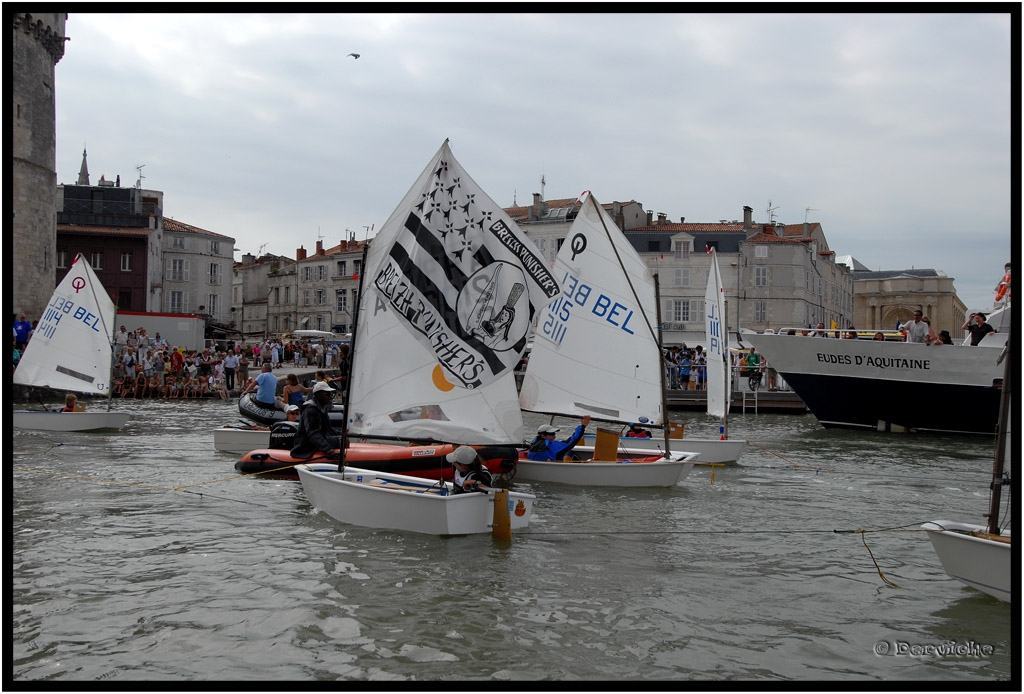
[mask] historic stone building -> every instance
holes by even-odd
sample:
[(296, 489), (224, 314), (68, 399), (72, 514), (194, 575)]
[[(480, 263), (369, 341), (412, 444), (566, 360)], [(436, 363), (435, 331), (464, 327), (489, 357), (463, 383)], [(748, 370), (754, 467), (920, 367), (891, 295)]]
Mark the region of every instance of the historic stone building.
[[(636, 250), (659, 276), (663, 343), (696, 345), (705, 341), (704, 300), (710, 264), (709, 248), (715, 248), (728, 304), (728, 323), (735, 342), (738, 329), (800, 328), (819, 323), (849, 326), (853, 305), (853, 280), (849, 268), (836, 262), (820, 224), (755, 223), (751, 207), (744, 207), (743, 221), (695, 222), (671, 222), (664, 213), (645, 212), (639, 201), (601, 203)], [(536, 194), (532, 206), (508, 208), (504, 210), (538, 246), (543, 255), (552, 263), (578, 212), (579, 204), (574, 198), (545, 201)]]
[(953, 284), (954, 279), (946, 276), (944, 272), (931, 269), (919, 269), (872, 271), (865, 268), (854, 270), (854, 301), (853, 324), (860, 331), (894, 331), (898, 323), (905, 323), (912, 320), (914, 311), (919, 309), (930, 319), (932, 328), (936, 333), (943, 329), (948, 330), (955, 341), (966, 334), (960, 327), (966, 322), (967, 308), (956, 294)]
[(32, 321), (41, 315), (53, 291), (56, 268), (56, 215), (54, 200), (56, 192), (55, 65), (64, 56), (66, 12), (34, 14), (15, 12), (11, 14), (13, 35), (11, 47), (12, 100), (8, 112), (12, 120), (12, 233), (13, 242), (11, 251), (13, 312), (24, 312)]

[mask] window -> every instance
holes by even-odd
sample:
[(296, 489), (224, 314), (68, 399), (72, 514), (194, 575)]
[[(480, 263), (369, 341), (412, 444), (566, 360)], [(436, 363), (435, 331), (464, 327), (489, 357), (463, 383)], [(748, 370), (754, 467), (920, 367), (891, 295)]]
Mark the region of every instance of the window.
[(186, 292), (180, 291), (171, 291), (169, 294), (169, 311), (173, 313), (183, 313), (186, 309)]
[(302, 280), (306, 282), (311, 281), (312, 273), (312, 266), (306, 266), (302, 268)]
[(317, 279), (322, 280), (327, 278), (327, 265), (318, 265), (317, 268)]
[(336, 291), (336, 311), (343, 312), (347, 313), (347, 308), (348, 304), (346, 290), (340, 289)]
[(304, 289), (303, 292), (303, 305), (307, 305), (306, 306), (310, 305), (310, 292), (308, 289)]
[(672, 322), (687, 322), (691, 320), (691, 304), (690, 300), (672, 300), (671, 304), (669, 320)]
[(130, 251), (122, 251), (121, 256), (121, 272), (131, 272), (133, 267), (133, 253)]
[(315, 292), (315, 299), (314, 303), (317, 305), (322, 305), (326, 303), (326, 293), (324, 289), (316, 289)]
[(760, 245), (755, 245), (755, 258), (768, 258), (768, 246), (762, 244)]
[(768, 286), (768, 280), (769, 268), (766, 266), (755, 266), (754, 271), (754, 285), (757, 287), (764, 287)]
[(762, 323), (767, 322), (767, 300), (754, 300), (754, 323)]
[(673, 282), (676, 287), (690, 287), (690, 268), (675, 268), (673, 272)]
[(172, 239), (172, 248), (177, 249), (186, 249), (185, 241), (184, 237), (178, 236), (174, 236)]
[(342, 277), (346, 276), (347, 262), (345, 261), (337, 261), (337, 275)]
[(211, 263), (209, 269), (209, 284), (214, 285), (220, 285), (222, 276), (221, 267), (218, 263)]
[(132, 310), (132, 293), (130, 288), (120, 288), (116, 298), (117, 309), (120, 311)]
[(273, 328), (272, 328), (274, 332), (278, 332), (279, 330), (279, 316), (274, 314), (273, 319)]
[(660, 242), (657, 240), (648, 240), (648, 245), (647, 252), (658, 252), (660, 249)]
[(63, 269), (68, 267), (68, 250), (57, 250), (56, 268)]
[(219, 241), (211, 240), (210, 243), (210, 249), (211, 253), (215, 255), (219, 255)]
[(284, 289), (284, 303), (289, 305), (290, 301), (290, 288), (291, 287), (287, 286)]
[(361, 271), (361, 260), (353, 260), (353, 268), (354, 276), (358, 276)]
[(219, 313), (219, 296), (215, 294), (210, 294), (208, 298), (207, 311), (210, 316), (217, 316)]
[(91, 264), (94, 270), (103, 270), (103, 252), (93, 252), (91, 255)]
[(173, 281), (188, 281), (188, 260), (174, 259), (171, 262), (171, 266), (170, 279)]
[(675, 244), (674, 254), (677, 259), (682, 259), (689, 258), (690, 254), (690, 241), (676, 241)]
[(280, 304), (280, 288), (276, 286), (273, 290), (273, 302), (275, 305)]

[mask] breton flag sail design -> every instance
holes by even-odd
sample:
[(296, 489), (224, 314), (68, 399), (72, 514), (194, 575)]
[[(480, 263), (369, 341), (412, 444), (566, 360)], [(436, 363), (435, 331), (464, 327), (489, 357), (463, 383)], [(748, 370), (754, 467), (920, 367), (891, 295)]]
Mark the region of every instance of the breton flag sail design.
[(524, 351), (536, 308), (545, 304), (561, 290), (535, 246), (494, 201), (469, 177), (452, 155), (447, 139), (370, 245), (386, 245), (378, 265), (370, 265), (367, 277), (378, 295), (422, 345), (433, 352), (447, 379), (454, 385), (469, 389), (485, 385), (514, 369)]

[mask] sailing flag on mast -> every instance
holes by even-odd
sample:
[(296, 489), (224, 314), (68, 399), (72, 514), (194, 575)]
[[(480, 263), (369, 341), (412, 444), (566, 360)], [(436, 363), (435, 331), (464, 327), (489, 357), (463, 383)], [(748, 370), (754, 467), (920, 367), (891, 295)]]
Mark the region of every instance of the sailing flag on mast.
[(365, 272), (377, 295), (424, 347), (434, 353), (450, 384), (469, 389), (480, 387), (513, 370), (525, 350), (535, 311), (561, 291), (536, 247), (498, 205), (486, 195), (454, 158), (446, 140), (375, 238)]

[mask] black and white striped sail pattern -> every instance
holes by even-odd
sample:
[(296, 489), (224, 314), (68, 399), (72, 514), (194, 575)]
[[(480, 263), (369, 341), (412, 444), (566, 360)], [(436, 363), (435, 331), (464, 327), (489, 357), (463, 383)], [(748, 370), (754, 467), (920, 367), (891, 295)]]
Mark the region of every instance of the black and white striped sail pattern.
[(554, 273), (561, 286), (560, 294), (541, 311), (519, 402), (524, 410), (572, 416), (590, 415), (601, 420), (659, 425), (663, 422), (661, 372), (663, 366), (656, 333), (656, 295), (652, 273), (606, 212), (590, 194), (585, 200), (556, 258)]
[(108, 394), (110, 388), (110, 378), (112, 362), (112, 337), (116, 307), (85, 258), (79, 253), (67, 274), (55, 290), (38, 324), (14, 373), (14, 383), (84, 393)]
[(424, 438), (463, 443), (521, 443), (522, 423), (512, 371), (524, 352), (535, 311), (560, 291), (557, 283), (536, 247), (494, 201), (489, 198), (456, 161), (446, 140), (369, 246), (358, 318), (349, 406), (349, 431), (366, 435)]

